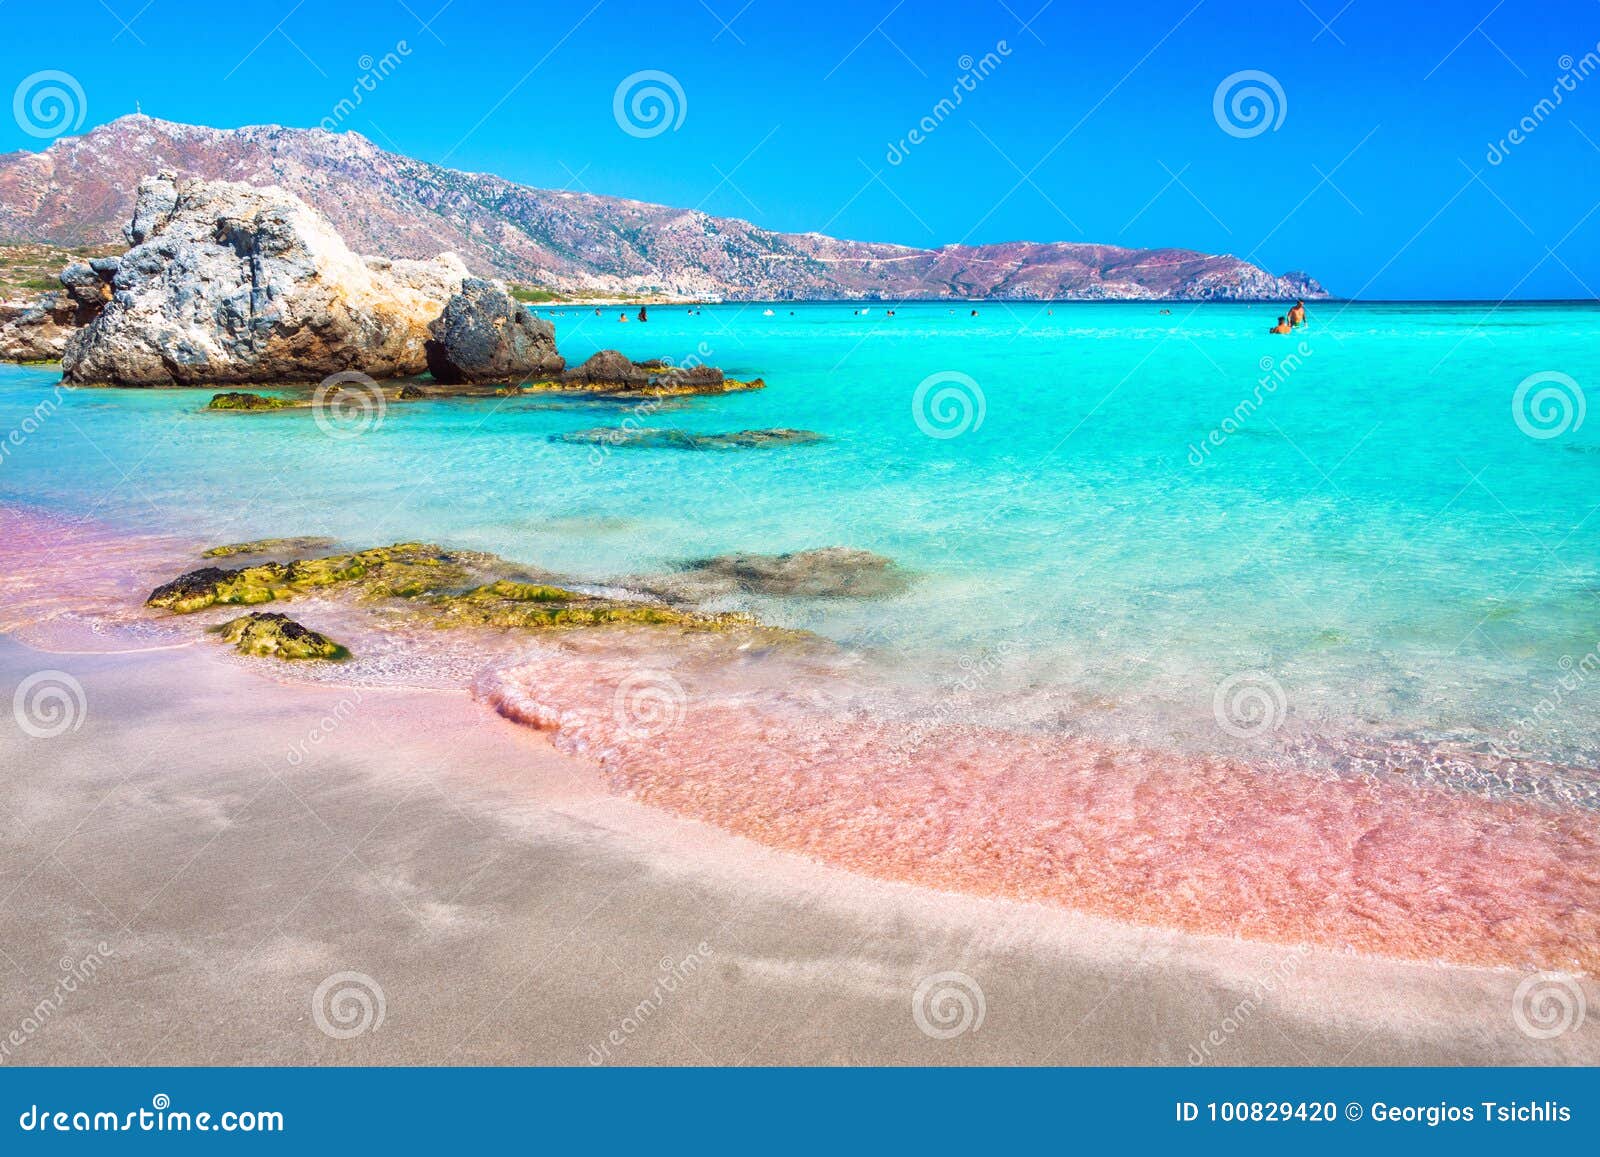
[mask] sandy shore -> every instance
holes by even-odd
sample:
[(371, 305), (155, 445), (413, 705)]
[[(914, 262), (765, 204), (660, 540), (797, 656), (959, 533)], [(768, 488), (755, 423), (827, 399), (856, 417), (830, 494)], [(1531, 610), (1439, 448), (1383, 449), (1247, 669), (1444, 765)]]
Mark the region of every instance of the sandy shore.
[(1375, 1064), (1596, 1063), (1600, 1058), (1598, 1018), (1548, 1040), (1525, 1034), (1512, 1014), (1517, 972), (1405, 963), (1132, 927), (1034, 905), (955, 896), (858, 878), (603, 793), (591, 769), (554, 751), (541, 735), (502, 723), (465, 693), (277, 685), (206, 645), (120, 654), (47, 654), (0, 635), (0, 688), (9, 697), (29, 674), (65, 670), (84, 688), (76, 728), (48, 738), (0, 727), (0, 965), (10, 976), (0, 1001), (8, 1064), (461, 1063)]

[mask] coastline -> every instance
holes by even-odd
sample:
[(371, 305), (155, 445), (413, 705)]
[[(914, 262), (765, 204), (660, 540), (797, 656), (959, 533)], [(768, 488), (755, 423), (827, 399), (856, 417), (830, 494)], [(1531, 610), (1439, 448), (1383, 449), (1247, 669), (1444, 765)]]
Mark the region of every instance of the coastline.
[[(0, 864), (5, 943), (30, 946), (19, 967), (31, 978), (107, 944), (114, 955), (101, 980), (63, 1011), (17, 1063), (412, 1063), (438, 1059), (442, 1039), (449, 1063), (1197, 1063), (1600, 1063), (1593, 1031), (1539, 1041), (1517, 1028), (1524, 969), (1419, 962), (1126, 923), (1049, 904), (944, 891), (845, 871), (664, 809), (620, 795), (596, 759), (557, 748), (545, 734), (508, 724), (460, 685), (431, 688), (302, 681), (295, 670), (238, 658), (136, 612), (108, 629), (78, 618), (26, 628), (61, 592), (12, 574), (0, 657), (8, 686), (44, 669), (68, 669), (86, 693), (81, 727), (47, 741), (7, 732), (7, 764), (23, 769), (2, 799), (12, 838)], [(382, 987), (391, 1027), (340, 1051), (311, 1022), (306, 994), (326, 977), (356, 971)], [(921, 1030), (913, 1010), (923, 982), (952, 973), (981, 993), (985, 1022), (948, 1040)], [(116, 603), (148, 564), (149, 543), (91, 526), (104, 585), (72, 592), (88, 611)], [(166, 1035), (161, 1012), (187, 1000), (219, 1013)], [(11, 992), (2, 1015), (23, 1021), (39, 994)], [(629, 1013), (649, 998), (663, 1014), (647, 1027)]]
[[(80, 731), (29, 747), (7, 792), (6, 938), (30, 976), (107, 945), (103, 969), (15, 1058), (14, 1063), (445, 1063), (1591, 1064), (1600, 1059), (1592, 1031), (1535, 1041), (1518, 1030), (1511, 1010), (1520, 975), (1508, 970), (1405, 963), (1124, 925), (1040, 905), (951, 895), (856, 877), (605, 793), (591, 771), (532, 733), (496, 725), (466, 696), (437, 691), (363, 689), (358, 709), (340, 716), (348, 689), (275, 683), (201, 648), (73, 659), (92, 704)], [(385, 1024), (353, 1042), (332, 1041), (315, 1027), (308, 995), (325, 977), (349, 970), (382, 989)], [(921, 1032), (912, 1009), (920, 983), (957, 972), (983, 994), (980, 1027), (945, 1040)], [(6, 681), (56, 660), (6, 639), (0, 646)], [(24, 1019), (40, 994), (10, 989), (0, 1016)], [(289, 752), (331, 717), (339, 722), (295, 761)], [(8, 731), (8, 756), (30, 741)], [(651, 1016), (636, 1012), (664, 992)]]

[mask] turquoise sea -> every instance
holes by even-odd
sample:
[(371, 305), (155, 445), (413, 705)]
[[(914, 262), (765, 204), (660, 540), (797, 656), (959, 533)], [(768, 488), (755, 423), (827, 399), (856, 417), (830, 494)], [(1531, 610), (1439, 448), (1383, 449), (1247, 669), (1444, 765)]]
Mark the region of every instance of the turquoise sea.
[[(60, 391), (53, 369), (0, 366), (0, 500), (214, 542), (320, 533), (363, 545), (412, 538), (482, 549), (599, 582), (710, 555), (851, 545), (889, 556), (916, 575), (909, 594), (885, 601), (807, 600), (745, 603), (769, 619), (814, 630), (883, 659), (926, 686), (963, 685), (965, 710), (1006, 714), (1019, 724), (1218, 749), (1249, 743), (1336, 765), (1372, 750), (1495, 752), (1592, 770), (1600, 759), (1600, 417), (1584, 415), (1600, 374), (1600, 307), (1535, 304), (1312, 305), (1310, 324), (1290, 337), (1267, 334), (1278, 309), (1227, 305), (1060, 304), (872, 306), (839, 304), (653, 307), (648, 324), (618, 322), (619, 309), (545, 309), (569, 363), (611, 346), (631, 356), (703, 361), (769, 383), (764, 391), (643, 406), (542, 396), (394, 404), (329, 434), (309, 410), (254, 414), (205, 413), (211, 391)], [(820, 445), (715, 452), (553, 443), (549, 435), (624, 423), (702, 433), (789, 426), (825, 434)], [(1242, 726), (1215, 727), (1223, 696), (1239, 695), (1243, 679)]]

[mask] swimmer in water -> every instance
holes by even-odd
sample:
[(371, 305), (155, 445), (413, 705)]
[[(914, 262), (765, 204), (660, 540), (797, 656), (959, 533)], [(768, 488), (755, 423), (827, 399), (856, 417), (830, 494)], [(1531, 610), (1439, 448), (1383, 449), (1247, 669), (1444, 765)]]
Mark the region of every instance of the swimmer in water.
[(1278, 324), (1269, 331), (1271, 334), (1289, 334), (1292, 329), (1286, 317), (1279, 316)]

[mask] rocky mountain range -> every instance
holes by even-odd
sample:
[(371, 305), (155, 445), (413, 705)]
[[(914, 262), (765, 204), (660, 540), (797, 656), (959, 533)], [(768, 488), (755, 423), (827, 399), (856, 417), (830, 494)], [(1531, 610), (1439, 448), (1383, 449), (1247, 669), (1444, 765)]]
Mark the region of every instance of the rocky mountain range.
[(1238, 258), (1179, 249), (1130, 249), (1107, 245), (1023, 242), (930, 249), (770, 231), (745, 221), (621, 198), (533, 188), (492, 175), (462, 172), (380, 149), (357, 133), (265, 126), (221, 130), (132, 115), (41, 150), (0, 155), (0, 241), (90, 245), (117, 241), (133, 212), (133, 196), (142, 179), (158, 172), (283, 187), (326, 216), (355, 250), (391, 258), (430, 258), (456, 252), (473, 273), (564, 292), (647, 293), (734, 300), (950, 298), (1132, 300), (1274, 300), (1327, 297), (1321, 285), (1301, 272), (1276, 276)]

